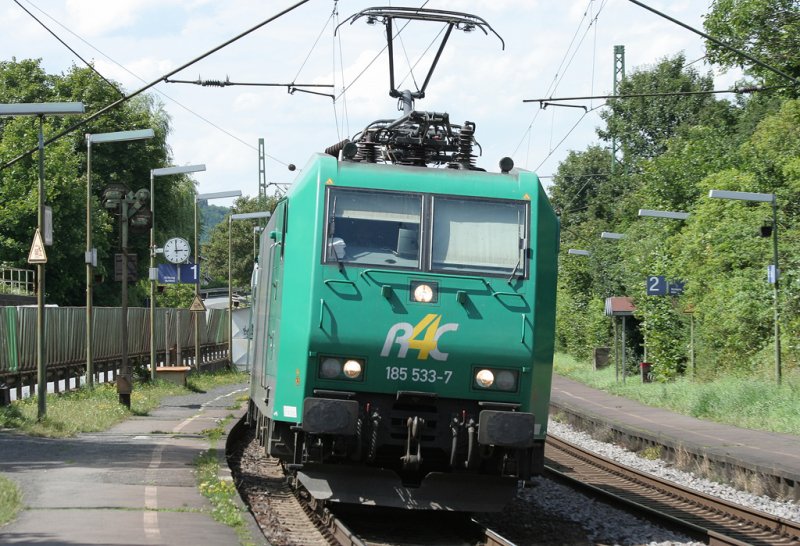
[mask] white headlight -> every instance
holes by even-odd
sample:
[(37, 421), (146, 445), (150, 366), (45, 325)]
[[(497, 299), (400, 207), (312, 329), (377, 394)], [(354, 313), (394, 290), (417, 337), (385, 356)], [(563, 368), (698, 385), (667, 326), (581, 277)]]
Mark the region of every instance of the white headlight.
[(419, 284), (414, 290), (414, 301), (424, 303), (430, 303), (433, 299), (434, 293), (432, 287), (426, 284)]
[(485, 369), (481, 369), (476, 375), (476, 382), (480, 387), (487, 388), (491, 387), (494, 382), (494, 375), (491, 370)]
[(352, 359), (345, 362), (343, 369), (344, 373), (348, 378), (353, 379), (357, 378), (361, 375), (362, 371), (362, 366), (360, 362)]
[(320, 373), (321, 377), (329, 379), (335, 378), (339, 376), (342, 371), (342, 363), (338, 359), (330, 358), (326, 358), (322, 363)]
[(516, 375), (512, 371), (506, 370), (498, 371), (496, 378), (496, 388), (500, 390), (507, 391), (512, 391), (516, 390)]

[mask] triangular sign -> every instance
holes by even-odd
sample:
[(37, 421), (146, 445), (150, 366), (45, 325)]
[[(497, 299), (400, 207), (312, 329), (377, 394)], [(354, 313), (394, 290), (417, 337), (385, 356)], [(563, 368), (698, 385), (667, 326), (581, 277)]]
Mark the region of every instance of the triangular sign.
[(192, 312), (205, 312), (206, 309), (202, 300), (199, 295), (196, 295), (189, 309)]
[(28, 263), (33, 264), (43, 264), (47, 263), (47, 258), (42, 238), (39, 230), (37, 227), (28, 258)]

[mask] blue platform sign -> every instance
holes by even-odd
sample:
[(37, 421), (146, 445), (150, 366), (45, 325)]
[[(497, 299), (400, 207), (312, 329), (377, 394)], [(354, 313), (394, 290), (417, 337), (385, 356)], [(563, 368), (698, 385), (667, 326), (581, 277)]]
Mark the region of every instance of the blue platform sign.
[(682, 295), (684, 291), (685, 281), (679, 280), (673, 280), (668, 283), (668, 291), (669, 295)]
[(667, 294), (667, 284), (666, 280), (664, 276), (648, 276), (646, 279), (646, 294), (649, 296), (663, 296)]
[(199, 266), (190, 263), (188, 264), (158, 264), (158, 282), (161, 284), (196, 284), (199, 279)]
[(158, 264), (158, 282), (161, 284), (173, 284), (177, 283), (177, 264)]

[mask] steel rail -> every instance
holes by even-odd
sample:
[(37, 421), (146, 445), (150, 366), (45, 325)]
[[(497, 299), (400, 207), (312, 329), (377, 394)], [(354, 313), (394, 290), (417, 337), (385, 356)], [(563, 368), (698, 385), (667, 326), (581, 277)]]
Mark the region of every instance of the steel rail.
[(549, 436), (547, 442), (546, 459), (552, 463), (545, 466), (546, 473), (551, 477), (591, 491), (595, 495), (664, 522), (667, 526), (682, 528), (685, 533), (702, 539), (710, 544), (738, 546), (749, 544), (796, 544), (800, 539), (800, 523), (791, 521), (735, 504), (641, 472), (585, 450), (564, 440)]

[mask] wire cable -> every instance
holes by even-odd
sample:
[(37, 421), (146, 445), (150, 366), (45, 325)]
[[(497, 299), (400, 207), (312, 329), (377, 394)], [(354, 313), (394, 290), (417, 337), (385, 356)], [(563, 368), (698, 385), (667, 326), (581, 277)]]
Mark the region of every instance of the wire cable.
[(319, 34), (310, 49), (306, 57), (299, 68), (295, 77), (292, 81), (296, 81), (299, 78), (300, 74), (305, 66), (317, 45), (323, 34), (327, 28), (333, 18), (334, 13), (332, 12), (330, 16), (329, 16)]
[(539, 169), (553, 154), (560, 146), (572, 133), (575, 129), (586, 116), (590, 113), (604, 106), (604, 104), (595, 107), (583, 113), (581, 116), (569, 130), (566, 134), (541, 162), (534, 170), (535, 171)]
[[(64, 25), (52, 16), (34, 4), (29, 0), (25, 0), (32, 6), (59, 26), (99, 54), (139, 81), (146, 83), (145, 79), (133, 72), (79, 35)], [(156, 87), (154, 91), (192, 115), (228, 136), (241, 143), (254, 151), (259, 151), (256, 147), (240, 138), (229, 131), (193, 110), (181, 102)], [(287, 163), (265, 152), (265, 156), (287, 167)]]
[(99, 72), (92, 64), (87, 61), (63, 40), (52, 30), (26, 8), (17, 0), (14, 0), (15, 3), (50, 34), (76, 56), (91, 70), (104, 81), (121, 96), (125, 95), (118, 87)]
[[(424, 57), (437, 41), (443, 32), (447, 29), (447, 25), (443, 25), (439, 32), (435, 36), (427, 47), (422, 53), (419, 58), (414, 64), (411, 68), (412, 70), (421, 62)], [(412, 73), (409, 71), (400, 82), (397, 86), (399, 88), (408, 77)], [(414, 81), (415, 85), (416, 87), (416, 81)]]
[[(576, 29), (555, 73), (552, 81), (545, 92), (546, 95), (551, 95), (557, 88), (560, 82), (559, 75), (563, 66), (565, 71), (570, 66), (571, 62), (565, 67), (565, 63), (580, 32), (588, 16), (590, 7), (595, 0), (589, 0), (589, 3), (584, 11), (583, 16)], [(528, 148), (526, 154), (527, 159), (530, 155), (530, 147), (531, 141), (530, 134), (534, 125), (541, 113), (541, 109), (535, 112), (527, 128), (524, 130), (520, 139), (511, 156), (516, 155), (523, 143), (528, 140)], [(594, 17), (590, 19), (589, 24), (584, 32), (584, 36), (588, 33), (593, 23), (597, 21), (608, 0), (604, 0)], [(526, 158), (526, 165), (529, 163)], [(580, 39), (582, 44), (583, 38)], [(572, 57), (574, 60), (574, 53)]]
[[(56, 141), (123, 103), (135, 97), (169, 77), (213, 54), (301, 6), (310, 0), (301, 0), (296, 3), (228, 40), (153, 81), (130, 94), (123, 97), (104, 107), (45, 141), (44, 146)], [(35, 147), (18, 156), (0, 167), (0, 171), (13, 165), (20, 160), (36, 152), (39, 147)], [(285, 165), (283, 161), (271, 158)], [(242, 142), (238, 137), (233, 137)]]

